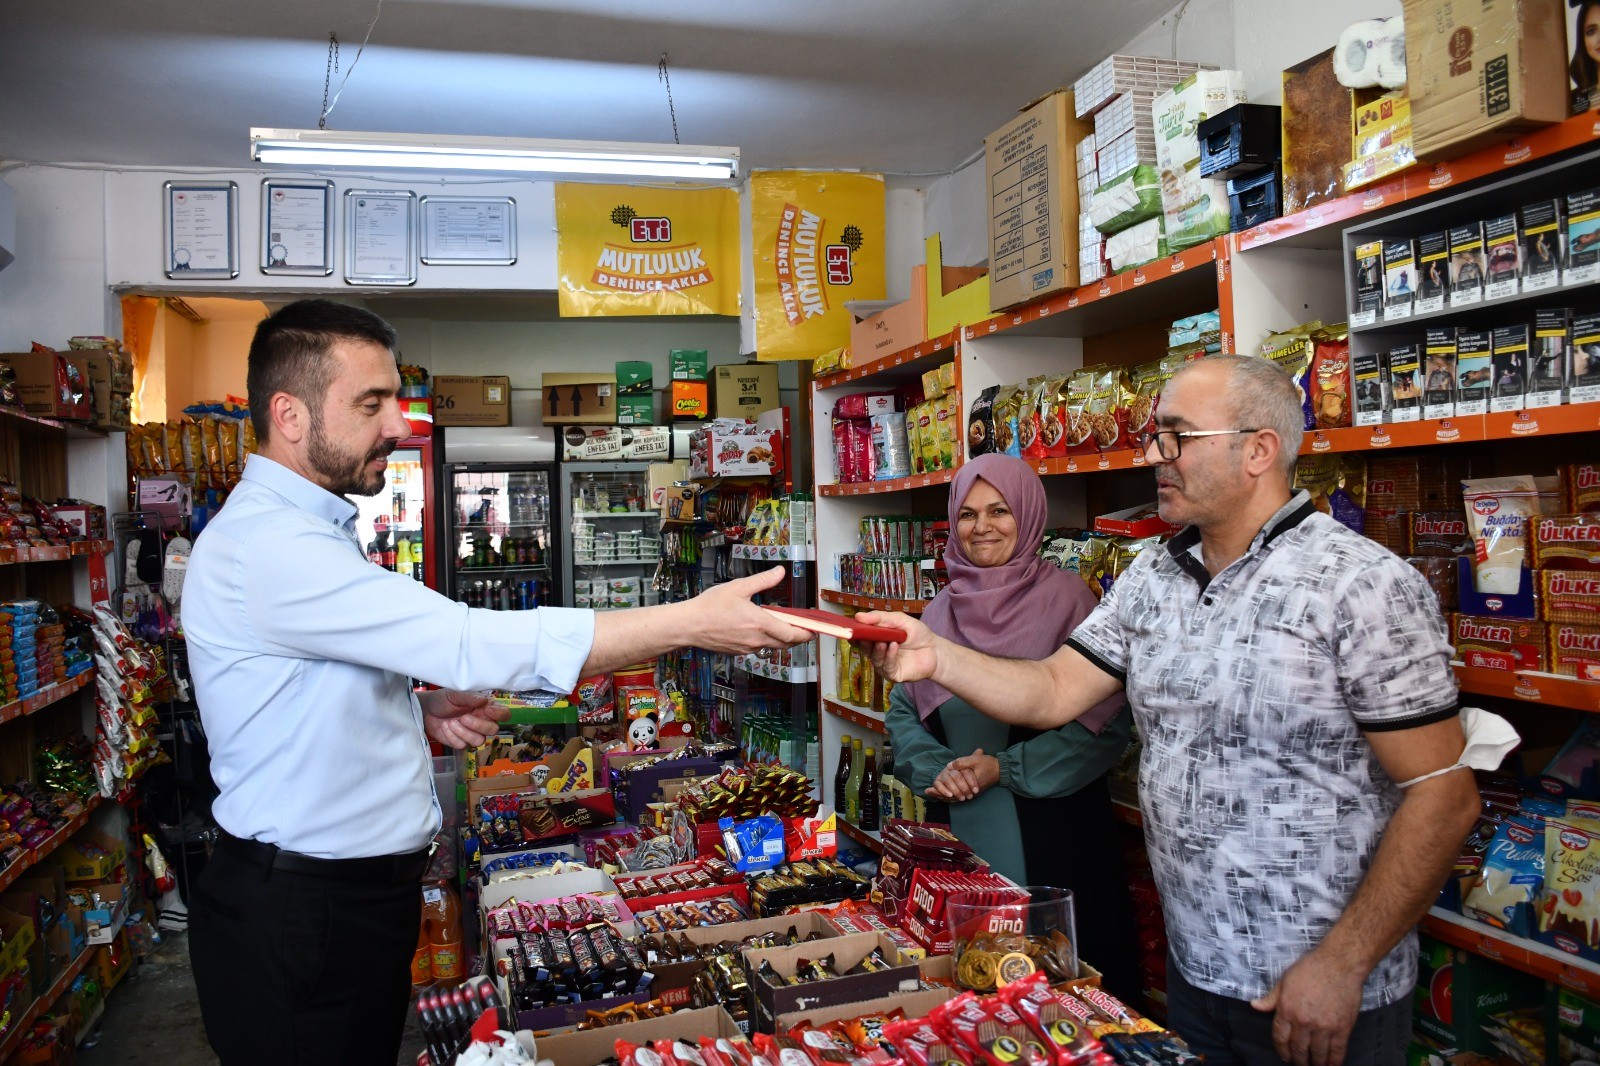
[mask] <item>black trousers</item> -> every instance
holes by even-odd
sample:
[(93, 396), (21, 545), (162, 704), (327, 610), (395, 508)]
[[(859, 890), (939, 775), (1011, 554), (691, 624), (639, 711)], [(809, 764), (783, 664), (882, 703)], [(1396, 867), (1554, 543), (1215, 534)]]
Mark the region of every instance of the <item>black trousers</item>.
[(190, 953), (207, 1038), (224, 1066), (339, 1063), (396, 1066), (410, 995), (410, 962), (416, 947), (421, 916), (420, 871), (359, 878), (328, 877), (273, 869), (250, 851), (223, 840), (197, 880), (189, 908)]

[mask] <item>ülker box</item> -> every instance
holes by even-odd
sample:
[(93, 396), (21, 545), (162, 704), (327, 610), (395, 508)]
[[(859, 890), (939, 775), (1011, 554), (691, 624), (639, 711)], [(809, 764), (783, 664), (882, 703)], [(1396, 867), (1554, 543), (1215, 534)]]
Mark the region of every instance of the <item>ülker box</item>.
[(1453, 627), (1453, 642), (1457, 656), (1467, 667), (1511, 671), (1546, 670), (1546, 628), (1543, 623), (1513, 619), (1455, 615)]
[(1600, 681), (1600, 624), (1553, 623), (1548, 626), (1548, 659), (1550, 672), (1589, 681)]

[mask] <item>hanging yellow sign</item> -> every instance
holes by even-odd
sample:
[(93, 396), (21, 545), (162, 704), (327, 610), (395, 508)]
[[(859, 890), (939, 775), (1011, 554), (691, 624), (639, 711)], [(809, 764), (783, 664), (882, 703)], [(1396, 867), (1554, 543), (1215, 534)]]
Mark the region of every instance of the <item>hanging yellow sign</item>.
[(562, 317), (707, 314), (738, 315), (740, 311), (739, 209), (736, 189), (683, 190), (562, 183), (556, 187), (556, 219), (558, 235), (559, 308)]
[(885, 197), (882, 175), (760, 170), (751, 177), (753, 259), (755, 268), (754, 308), (757, 358), (762, 361), (810, 359), (848, 343), (852, 317), (843, 304), (849, 300), (881, 300), (884, 296)]

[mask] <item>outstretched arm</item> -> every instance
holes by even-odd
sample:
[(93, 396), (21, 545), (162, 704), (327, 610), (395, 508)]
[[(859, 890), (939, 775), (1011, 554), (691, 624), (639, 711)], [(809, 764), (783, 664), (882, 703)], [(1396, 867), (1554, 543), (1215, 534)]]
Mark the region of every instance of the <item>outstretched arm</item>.
[(1122, 681), (1068, 645), (1040, 661), (1008, 659), (990, 656), (939, 637), (919, 621), (907, 615), (883, 612), (869, 612), (856, 615), (860, 622), (906, 630), (908, 639), (898, 644), (867, 643), (862, 646), (880, 673), (899, 683), (930, 678), (983, 713), (998, 720), (1039, 729), (1052, 729), (1070, 722), (1122, 688)]

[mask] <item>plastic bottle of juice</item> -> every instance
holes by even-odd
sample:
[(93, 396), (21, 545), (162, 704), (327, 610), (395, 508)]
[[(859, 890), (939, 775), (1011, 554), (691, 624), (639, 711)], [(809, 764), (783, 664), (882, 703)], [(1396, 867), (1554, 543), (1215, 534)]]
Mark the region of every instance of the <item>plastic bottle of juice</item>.
[(442, 880), (423, 884), (423, 912), (430, 948), (432, 977), (437, 982), (458, 981), (463, 977), (464, 969), (460, 902), (454, 888)]
[(425, 916), (419, 923), (419, 936), (411, 967), (411, 979), (413, 988), (427, 987), (433, 980), (431, 959), (432, 949), (428, 934), (428, 924)]

